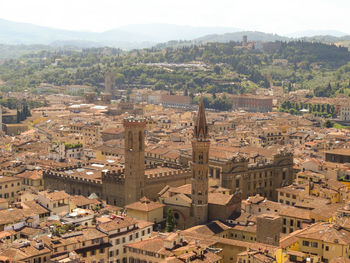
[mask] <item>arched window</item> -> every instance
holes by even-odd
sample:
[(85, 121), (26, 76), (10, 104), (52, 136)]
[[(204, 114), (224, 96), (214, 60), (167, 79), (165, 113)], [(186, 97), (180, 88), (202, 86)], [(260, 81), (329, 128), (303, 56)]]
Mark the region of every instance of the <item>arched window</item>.
[(129, 131), (128, 134), (128, 144), (129, 150), (132, 149), (133, 149), (133, 135), (131, 131)]
[(138, 135), (139, 139), (139, 151), (140, 151), (144, 150), (142, 149), (143, 145), (143, 136), (141, 131), (139, 131), (139, 137)]
[(203, 164), (203, 155), (201, 152), (199, 155), (199, 164)]

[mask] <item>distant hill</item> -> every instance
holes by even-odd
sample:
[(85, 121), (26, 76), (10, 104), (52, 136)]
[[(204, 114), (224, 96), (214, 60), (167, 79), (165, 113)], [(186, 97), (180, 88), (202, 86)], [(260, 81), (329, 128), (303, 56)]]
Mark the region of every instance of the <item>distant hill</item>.
[(50, 44), (50, 43), (58, 40), (63, 41), (76, 39), (77, 40), (88, 40), (94, 38), (94, 33), (90, 32), (79, 32), (49, 28), (26, 23), (22, 23), (9, 21), (2, 19), (0, 19), (0, 43), (3, 44)]
[(60, 45), (81, 45), (81, 47), (92, 46), (101, 46), (105, 45), (129, 49), (136, 48), (149, 47), (157, 43), (169, 41), (175, 39), (186, 39), (190, 40), (207, 34), (237, 31), (238, 29), (234, 28), (220, 27), (198, 27), (160, 24), (131, 25), (99, 33), (95, 32), (73, 31), (57, 29), (46, 27), (25, 23), (16, 22), (0, 19), (0, 44), (42, 44), (47, 45), (53, 43), (55, 46)]
[(221, 42), (238, 41), (242, 41), (243, 36), (247, 34), (248, 40), (249, 41), (260, 41), (264, 42), (275, 41), (287, 41), (290, 39), (289, 38), (281, 36), (274, 34), (255, 31), (243, 31), (239, 32), (221, 34), (217, 34), (207, 35), (196, 39), (193, 41), (200, 42)]
[(289, 34), (285, 35), (292, 38), (315, 37), (313, 36), (325, 36), (342, 37), (350, 34), (342, 32), (341, 31), (333, 30), (307, 30), (305, 31), (299, 31)]
[[(14, 22), (2, 19), (0, 19), (0, 44), (13, 45), (49, 45), (55, 48), (60, 47), (67, 47), (82, 48), (107, 46), (120, 48), (128, 50), (133, 49), (153, 47), (154, 46), (160, 48), (169, 46), (174, 47), (209, 42), (219, 42), (242, 41), (243, 35), (248, 35), (248, 41), (284, 41), (295, 40), (295, 38), (291, 38), (274, 34), (252, 31), (240, 31), (240, 29), (231, 27), (197, 27), (181, 25), (159, 24), (129, 25), (103, 32), (71, 31), (46, 27), (25, 23)], [(291, 34), (305, 36), (302, 38), (297, 38), (305, 41), (318, 41), (326, 43), (337, 43), (335, 44), (350, 47), (350, 36), (344, 36), (345, 33), (337, 31), (304, 31)]]
[(141, 24), (137, 25), (129, 25), (121, 27), (118, 29), (140, 35), (145, 34), (150, 37), (157, 42), (164, 42), (172, 40), (192, 40), (206, 35), (213, 34), (222, 34), (226, 33), (242, 31), (241, 29), (230, 27), (198, 27), (183, 25), (161, 24)]
[(339, 37), (337, 37), (329, 35), (319, 35), (317, 36), (300, 38), (300, 40), (311, 42), (320, 42), (328, 44), (334, 44), (338, 46), (343, 46), (349, 48), (350, 48), (350, 35)]

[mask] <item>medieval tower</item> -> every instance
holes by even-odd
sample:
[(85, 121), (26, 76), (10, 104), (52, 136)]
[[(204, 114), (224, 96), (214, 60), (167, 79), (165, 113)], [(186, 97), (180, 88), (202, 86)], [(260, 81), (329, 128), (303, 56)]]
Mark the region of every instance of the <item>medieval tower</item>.
[(195, 124), (192, 145), (192, 213), (195, 224), (202, 224), (207, 222), (208, 218), (208, 175), (209, 151), (210, 143), (205, 113), (203, 100), (202, 100), (199, 107), (196, 123)]
[(115, 88), (115, 76), (113, 72), (106, 72), (105, 75), (105, 93), (107, 93), (113, 95)]
[(124, 196), (125, 194), (124, 205), (129, 204), (137, 201), (144, 196), (145, 176), (145, 142), (144, 135), (146, 124), (146, 119), (130, 117), (125, 119), (124, 118), (125, 140), (125, 175)]

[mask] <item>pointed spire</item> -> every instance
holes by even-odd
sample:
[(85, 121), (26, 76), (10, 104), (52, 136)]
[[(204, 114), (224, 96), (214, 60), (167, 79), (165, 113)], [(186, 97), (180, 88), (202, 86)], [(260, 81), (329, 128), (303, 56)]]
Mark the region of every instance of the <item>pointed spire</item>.
[(208, 129), (207, 123), (206, 120), (204, 105), (203, 98), (202, 98), (200, 103), (196, 121), (194, 129), (194, 137), (198, 139), (199, 140), (206, 140), (209, 138)]

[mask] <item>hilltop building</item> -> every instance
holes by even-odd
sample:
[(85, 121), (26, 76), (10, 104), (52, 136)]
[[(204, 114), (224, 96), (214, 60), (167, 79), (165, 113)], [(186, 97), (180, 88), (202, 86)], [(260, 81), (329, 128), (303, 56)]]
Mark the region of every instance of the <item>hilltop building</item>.
[(234, 96), (233, 97), (233, 109), (241, 109), (250, 112), (271, 112), (272, 110), (273, 102), (272, 97), (266, 97), (250, 95), (236, 95)]

